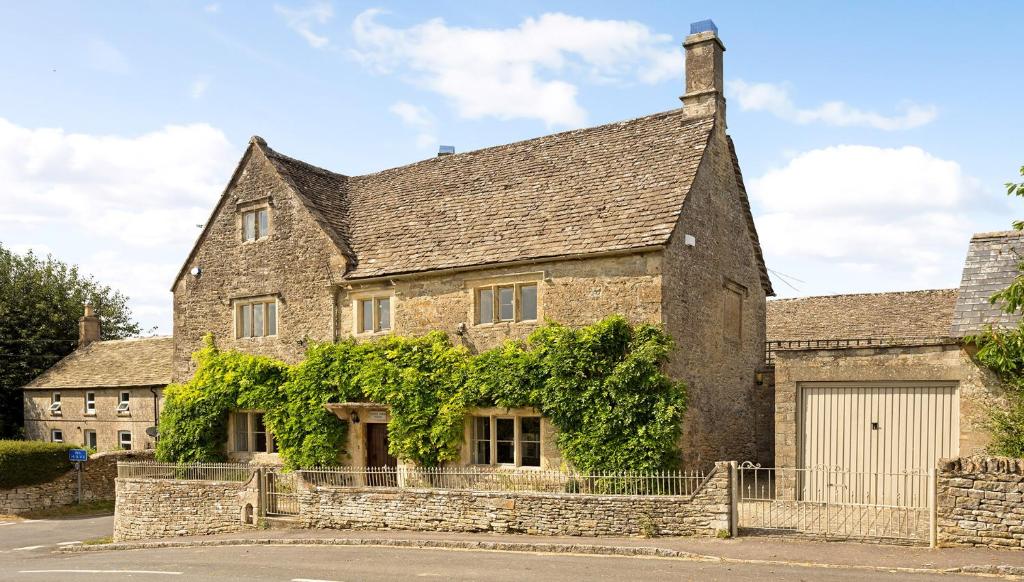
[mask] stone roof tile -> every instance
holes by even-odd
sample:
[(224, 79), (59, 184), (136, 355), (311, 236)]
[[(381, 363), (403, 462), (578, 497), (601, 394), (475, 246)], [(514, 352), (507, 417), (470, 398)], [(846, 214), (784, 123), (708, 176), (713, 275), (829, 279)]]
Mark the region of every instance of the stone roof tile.
[(94, 342), (74, 351), (25, 386), (26, 389), (122, 387), (135, 386), (165, 386), (171, 382), (172, 372), (173, 337), (140, 338)]
[(1020, 273), (1018, 267), (1024, 258), (1024, 232), (1018, 231), (976, 233), (970, 241), (956, 304), (955, 314), (950, 327), (950, 334), (954, 337), (962, 337), (980, 332), (988, 325), (996, 327), (1009, 327), (1018, 324), (1019, 315), (1004, 314), (999, 304), (993, 304), (988, 300), (992, 295), (1008, 286)]

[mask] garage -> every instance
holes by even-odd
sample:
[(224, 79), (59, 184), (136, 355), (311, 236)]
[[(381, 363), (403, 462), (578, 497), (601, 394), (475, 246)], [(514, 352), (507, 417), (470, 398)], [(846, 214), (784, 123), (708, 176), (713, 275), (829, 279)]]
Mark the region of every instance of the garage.
[(889, 383), (824, 382), (800, 384), (801, 433), (800, 446), (801, 468), (827, 467), (859, 473), (897, 474), (916, 471), (927, 472), (939, 458), (957, 457), (959, 453), (959, 407), (956, 383), (944, 382), (911, 382)]

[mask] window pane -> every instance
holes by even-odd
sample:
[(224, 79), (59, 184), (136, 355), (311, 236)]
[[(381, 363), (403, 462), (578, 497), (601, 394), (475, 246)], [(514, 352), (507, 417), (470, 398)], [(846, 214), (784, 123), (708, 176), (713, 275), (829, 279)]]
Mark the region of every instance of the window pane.
[(122, 449), (127, 450), (131, 450), (132, 441), (130, 432), (120, 432), (119, 435), (120, 445)]
[(390, 298), (381, 298), (377, 300), (378, 308), (378, 312), (379, 330), (388, 330), (391, 328), (390, 315)]
[(253, 336), (259, 337), (265, 335), (264, 322), (264, 304), (260, 303), (252, 305), (253, 313)]
[(277, 323), (276, 302), (271, 302), (267, 304), (267, 335), (277, 335)]
[(269, 223), (268, 225), (268, 211), (265, 209), (257, 211), (258, 223), (258, 230), (256, 238), (260, 238), (268, 236)]
[(120, 402), (124, 403), (129, 402), (130, 398), (130, 392), (121, 392), (120, 395)]
[(52, 402), (56, 403), (61, 401), (61, 394), (58, 392), (56, 392), (52, 394)]
[(247, 241), (255, 239), (256, 221), (255, 213), (251, 212), (243, 213), (243, 240)]
[(252, 305), (244, 305), (240, 307), (242, 323), (241, 324), (241, 337), (252, 337)]
[(514, 291), (514, 287), (498, 287), (499, 301), (499, 320), (506, 321), (511, 321), (514, 317), (514, 306), (513, 301)]
[(373, 331), (373, 304), (372, 300), (363, 300), (359, 302), (361, 311), (360, 320), (360, 326), (359, 328), (361, 332), (368, 332)]
[(263, 419), (263, 413), (254, 413), (254, 437), (255, 443), (254, 452), (269, 452), (267, 449), (267, 437), (266, 430)]
[(248, 413), (231, 413), (231, 421), (233, 426), (234, 438), (234, 445), (233, 450), (237, 452), (243, 452), (248, 451)]
[(499, 464), (515, 464), (514, 419), (508, 418), (500, 418), (496, 420), (496, 459)]
[(493, 312), (494, 308), (493, 301), (493, 290), (489, 288), (485, 289), (480, 289), (478, 292), (478, 323), (493, 323)]
[(490, 417), (475, 417), (473, 420), (473, 464), (490, 464)]
[(530, 285), (523, 285), (519, 287), (520, 295), (519, 301), (520, 307), (520, 320), (537, 320), (537, 285), (532, 284)]
[(540, 466), (540, 417), (524, 417), (520, 419), (521, 463), (524, 466)]

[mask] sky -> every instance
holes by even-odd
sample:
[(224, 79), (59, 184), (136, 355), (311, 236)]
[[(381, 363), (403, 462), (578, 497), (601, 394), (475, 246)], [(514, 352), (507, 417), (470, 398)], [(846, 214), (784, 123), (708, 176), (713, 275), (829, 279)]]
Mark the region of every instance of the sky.
[(764, 252), (779, 297), (956, 287), (971, 233), (1007, 229), (1024, 207), (1006, 196), (1004, 186), (1024, 164), (1020, 24), (1024, 19), (1024, 3), (1014, 2), (540, 2), (346, 2), (322, 0), (155, 2), (46, 2), (0, 3), (0, 220), (0, 243), (19, 252), (51, 253), (127, 294), (145, 334), (171, 334), (170, 286), (252, 135), (261, 135), (276, 150), (343, 174), (362, 174), (434, 156), (440, 143), (464, 151), (678, 108), (684, 77), (681, 43), (693, 21), (713, 18), (724, 43), (728, 128), (736, 143)]

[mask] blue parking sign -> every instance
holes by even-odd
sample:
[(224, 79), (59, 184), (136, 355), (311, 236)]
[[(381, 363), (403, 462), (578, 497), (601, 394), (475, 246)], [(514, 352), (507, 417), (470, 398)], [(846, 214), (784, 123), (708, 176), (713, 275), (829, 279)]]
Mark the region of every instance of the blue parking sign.
[(69, 449), (69, 460), (73, 462), (83, 462), (87, 461), (88, 457), (88, 452), (84, 449)]

